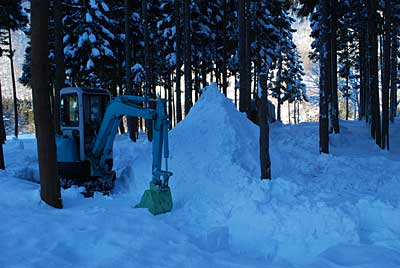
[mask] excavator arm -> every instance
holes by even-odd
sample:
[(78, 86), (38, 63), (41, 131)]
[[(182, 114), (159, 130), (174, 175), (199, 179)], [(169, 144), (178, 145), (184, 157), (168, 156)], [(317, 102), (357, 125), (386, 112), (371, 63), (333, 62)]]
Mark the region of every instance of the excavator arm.
[[(168, 184), (168, 180), (172, 173), (168, 171), (168, 159), (169, 155), (168, 142), (168, 131), (169, 121), (166, 112), (166, 100), (162, 99), (150, 99), (146, 97), (130, 96), (125, 95), (113, 98), (107, 107), (90, 156), (92, 164), (92, 172), (100, 176), (106, 172), (106, 158), (111, 153), (114, 141), (120, 121), (123, 116), (129, 116), (140, 117), (152, 121), (153, 130), (152, 153), (153, 160), (152, 165), (152, 179), (150, 183), (150, 190), (146, 190), (141, 202), (137, 207), (147, 207), (154, 214), (160, 214), (171, 210), (172, 206), (172, 199)], [(151, 102), (155, 103), (155, 109), (147, 108)], [(162, 169), (162, 159), (165, 158), (165, 170)]]

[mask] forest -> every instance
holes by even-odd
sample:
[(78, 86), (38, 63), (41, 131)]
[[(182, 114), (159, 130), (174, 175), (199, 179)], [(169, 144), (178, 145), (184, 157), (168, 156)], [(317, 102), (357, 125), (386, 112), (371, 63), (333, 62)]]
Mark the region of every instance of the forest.
[[(243, 267), (261, 267), (266, 261), (274, 267), (350, 267), (351, 260), (342, 264), (334, 262), (344, 248), (337, 245), (358, 245), (349, 251), (348, 258), (367, 255), (368, 250), (386, 254), (381, 262), (368, 261), (364, 268), (400, 263), (400, 225), (399, 209), (400, 199), (391, 191), (400, 185), (400, 31), (400, 0), (226, 0), (204, 1), (174, 0), (0, 0), (0, 57), (7, 58), (11, 75), (12, 96), (1, 94), (4, 81), (0, 81), (0, 188), (8, 188), (17, 177), (32, 184), (14, 187), (33, 187), (45, 204), (68, 211), (69, 205), (79, 203), (82, 210), (103, 205), (112, 210), (147, 188), (136, 208), (148, 208), (153, 215), (170, 212), (172, 219), (163, 218), (162, 223), (142, 218), (142, 224), (154, 224), (154, 228), (170, 228), (182, 218), (190, 227), (183, 232), (191, 242), (183, 247), (192, 254), (191, 246), (224, 253), (210, 258), (217, 261), (213, 264), (198, 258), (191, 266), (233, 267), (231, 262), (238, 253)], [(295, 39), (298, 22), (308, 22), (312, 40), (307, 60), (300, 52)], [(22, 66), (15, 64), (15, 52), (12, 34), (21, 30), (28, 40)], [(248, 225), (255, 230), (246, 234), (245, 217), (252, 221), (274, 226), (269, 229)], [(291, 246), (286, 235), (293, 232), (296, 239), (308, 241), (306, 250), (296, 242)], [(27, 86), (32, 97), (23, 98), (16, 93), (19, 85)], [(136, 264), (140, 267), (154, 267), (145, 254)], [(258, 239), (258, 231), (273, 237), (268, 246)], [(207, 228), (205, 238), (194, 235), (193, 229)], [(54, 260), (61, 267), (80, 264), (70, 260), (65, 263)], [(317, 118), (307, 118), (306, 108), (315, 110)], [(383, 224), (377, 224), (380, 204), (384, 215)], [(13, 206), (0, 198), (0, 208)], [(304, 70), (304, 60), (311, 61), (311, 69)], [(116, 266), (127, 267), (135, 262), (131, 260)], [(148, 171), (152, 171), (149, 190), (147, 186)], [(15, 68), (22, 68), (22, 76), (16, 76)], [(0, 233), (0, 241), (13, 241)], [(116, 199), (111, 208), (106, 198)], [(104, 218), (108, 213), (103, 211), (95, 217)], [(0, 266), (10, 264), (0, 257)], [(299, 199), (306, 205), (296, 209)], [(355, 208), (361, 211), (370, 206), (369, 212), (355, 212)], [(308, 229), (307, 216), (314, 220)], [(297, 230), (290, 230), (290, 224), (297, 226)], [(108, 262), (88, 265), (98, 267)], [(233, 189), (225, 190), (231, 182)], [(375, 182), (364, 182), (373, 177)], [(114, 223), (106, 222), (111, 229)]]

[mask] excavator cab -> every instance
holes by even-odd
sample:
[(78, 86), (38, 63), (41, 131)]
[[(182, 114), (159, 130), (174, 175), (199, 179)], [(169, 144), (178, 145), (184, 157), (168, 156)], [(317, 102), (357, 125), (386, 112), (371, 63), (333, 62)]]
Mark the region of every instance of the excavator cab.
[[(78, 184), (91, 180), (96, 179), (96, 176), (92, 176), (89, 158), (98, 132), (100, 128), (107, 106), (111, 99), (111, 95), (107, 90), (97, 89), (75, 88), (63, 88), (60, 93), (60, 123), (62, 136), (57, 137), (58, 167), (59, 175), (64, 179), (78, 181)], [(113, 163), (112, 152), (109, 152), (106, 162), (108, 166), (108, 170), (111, 171)]]

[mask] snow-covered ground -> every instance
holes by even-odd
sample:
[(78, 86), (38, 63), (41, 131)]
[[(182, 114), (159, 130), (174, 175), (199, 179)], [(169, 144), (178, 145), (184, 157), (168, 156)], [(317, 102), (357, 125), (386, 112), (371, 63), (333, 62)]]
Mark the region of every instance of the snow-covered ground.
[(369, 128), (362, 122), (341, 122), (341, 134), (331, 137), (331, 155), (318, 155), (318, 123), (307, 123), (291, 126), (272, 124), (271, 132), (272, 181), (259, 181), (258, 146), (258, 129), (233, 107), (232, 103), (211, 86), (184, 120), (170, 134), (171, 159), (169, 165), (174, 174), (170, 181), (174, 202), (173, 212), (154, 217), (144, 209), (134, 209), (150, 179), (151, 157), (151, 144), (144, 140), (134, 144), (124, 136), (118, 136), (114, 147), (115, 167), (119, 176), (114, 193), (110, 196), (96, 195), (92, 198), (83, 198), (78, 187), (62, 191), (64, 210), (52, 209), (39, 200), (39, 184), (32, 182), (38, 179), (36, 147), (34, 138), (7, 141), (5, 147), (7, 171), (0, 173), (0, 267), (280, 267), (284, 268), (299, 267), (337, 268), (342, 267), (400, 267), (400, 120), (391, 126), (392, 151), (380, 151), (369, 137)]

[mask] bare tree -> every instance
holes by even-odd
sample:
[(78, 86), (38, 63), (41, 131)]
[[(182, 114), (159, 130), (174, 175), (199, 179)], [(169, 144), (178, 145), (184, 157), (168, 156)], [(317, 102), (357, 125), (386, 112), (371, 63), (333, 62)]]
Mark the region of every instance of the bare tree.
[(41, 198), (48, 204), (56, 208), (62, 208), (62, 204), (59, 181), (57, 171), (57, 160), (56, 153), (55, 134), (53, 120), (51, 113), (49, 78), (48, 45), (48, 30), (49, 4), (49, 0), (31, 0), (31, 38), (32, 56), (31, 69), (35, 126), (37, 142), (38, 157), (41, 189)]

